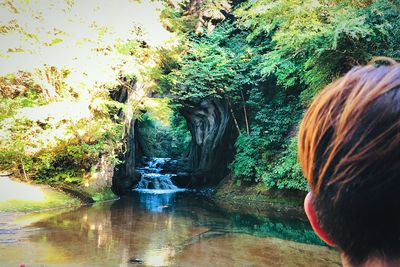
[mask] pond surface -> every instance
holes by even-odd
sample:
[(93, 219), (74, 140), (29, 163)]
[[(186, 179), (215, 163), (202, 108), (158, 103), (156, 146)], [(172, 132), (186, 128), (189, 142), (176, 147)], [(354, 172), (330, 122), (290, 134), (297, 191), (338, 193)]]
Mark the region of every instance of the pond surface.
[(81, 207), (70, 210), (61, 210), (22, 217), (13, 225), (5, 223), (7, 214), (0, 214), (0, 266), (18, 266), (23, 262), (27, 267), (36, 266), (225, 266), (340, 266), (340, 260), (337, 252), (324, 246), (314, 234), (303, 216), (293, 215), (286, 212), (273, 210), (267, 214), (246, 214), (242, 211), (230, 212), (217, 206), (202, 195), (190, 192), (184, 192), (164, 194), (142, 193), (133, 192), (132, 195), (110, 202)]

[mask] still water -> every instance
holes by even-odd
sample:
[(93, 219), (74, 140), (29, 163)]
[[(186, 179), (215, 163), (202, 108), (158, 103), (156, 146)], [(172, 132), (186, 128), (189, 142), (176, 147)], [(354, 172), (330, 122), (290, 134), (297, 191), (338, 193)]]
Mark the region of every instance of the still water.
[(337, 252), (324, 246), (313, 233), (304, 217), (273, 209), (267, 213), (250, 214), (246, 211), (229, 211), (216, 205), (201, 194), (190, 192), (166, 193), (161, 194), (132, 192), (132, 194), (115, 201), (86, 206), (70, 210), (62, 210), (26, 216), (18, 219), (13, 225), (4, 222), (5, 214), (0, 222), (0, 266), (19, 266), (23, 262), (27, 267), (36, 266), (225, 266), (339, 266), (340, 259)]

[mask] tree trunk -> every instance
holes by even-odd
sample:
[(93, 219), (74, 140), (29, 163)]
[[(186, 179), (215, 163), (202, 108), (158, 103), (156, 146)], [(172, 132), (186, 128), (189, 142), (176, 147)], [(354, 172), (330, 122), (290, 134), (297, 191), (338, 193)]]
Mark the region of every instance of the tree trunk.
[(242, 90), (240, 90), (241, 95), (243, 103), (243, 109), (245, 121), (247, 134), (248, 136), (250, 133), (248, 118), (247, 114), (246, 103), (244, 95)]

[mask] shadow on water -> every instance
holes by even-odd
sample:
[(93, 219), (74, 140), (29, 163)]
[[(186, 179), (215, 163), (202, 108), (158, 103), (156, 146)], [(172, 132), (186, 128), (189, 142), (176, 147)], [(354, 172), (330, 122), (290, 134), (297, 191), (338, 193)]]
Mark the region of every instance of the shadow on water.
[[(200, 194), (188, 192), (178, 194), (171, 193), (169, 194), (140, 194), (127, 198), (128, 204), (133, 199), (137, 198), (139, 201), (139, 206), (144, 210), (151, 212), (160, 212), (173, 213), (178, 216), (189, 217), (200, 227), (207, 227), (217, 232), (234, 233), (242, 233), (254, 235), (260, 237), (273, 237), (285, 240), (289, 240), (301, 243), (319, 245), (325, 244), (317, 237), (304, 217), (300, 215), (296, 218), (290, 217), (284, 212), (273, 212), (274, 216), (251, 215), (244, 212), (236, 211), (233, 212), (222, 208)], [(120, 202), (113, 203), (116, 205), (123, 203), (124, 199)], [(208, 214), (204, 217), (200, 214)]]
[(219, 207), (214, 203), (200, 194), (189, 192), (158, 194), (132, 192), (132, 194), (113, 202), (102, 203), (69, 211), (32, 223), (28, 228), (36, 231), (27, 231), (16, 244), (0, 244), (0, 265), (11, 266), (23, 262), (30, 266), (39, 266), (44, 263), (48, 266), (130, 266), (135, 263), (147, 266), (230, 266), (234, 263), (240, 266), (272, 266), (286, 266), (311, 263), (315, 266), (336, 266), (339, 260), (336, 252), (320, 245), (322, 244), (314, 234), (304, 218), (288, 218), (282, 213), (274, 217), (259, 215), (255, 216), (238, 212), (230, 212)]

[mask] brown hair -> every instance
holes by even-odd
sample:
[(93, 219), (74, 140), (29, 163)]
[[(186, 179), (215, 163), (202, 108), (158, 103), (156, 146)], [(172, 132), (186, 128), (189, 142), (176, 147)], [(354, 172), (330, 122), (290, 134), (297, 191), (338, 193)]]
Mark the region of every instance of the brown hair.
[[(336, 244), (354, 262), (361, 262), (374, 255), (395, 256), (400, 258), (400, 65), (391, 59), (377, 58), (372, 64), (362, 67), (355, 67), (341, 78), (327, 86), (315, 99), (306, 113), (300, 127), (298, 147), (300, 162), (314, 197), (313, 204), (322, 227)], [(378, 61), (389, 65), (374, 66)]]

